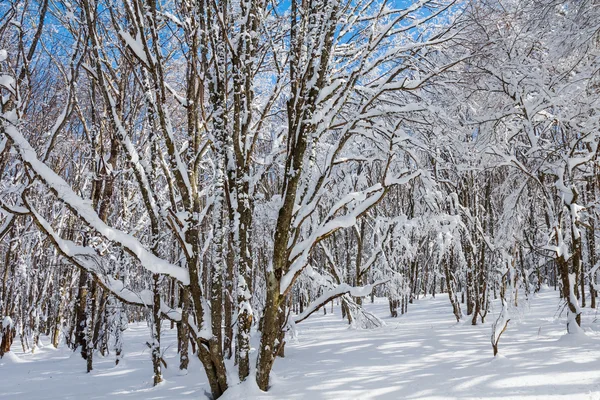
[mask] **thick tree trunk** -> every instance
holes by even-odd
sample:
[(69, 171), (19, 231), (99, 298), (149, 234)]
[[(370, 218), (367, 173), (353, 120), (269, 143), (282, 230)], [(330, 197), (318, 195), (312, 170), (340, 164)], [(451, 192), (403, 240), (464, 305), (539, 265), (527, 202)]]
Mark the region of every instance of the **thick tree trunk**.
[[(241, 381), (245, 380), (250, 372), (250, 362), (249, 358), (250, 348), (250, 336), (253, 320), (252, 297), (254, 283), (253, 280), (253, 261), (251, 255), (251, 242), (252, 212), (250, 198), (248, 179), (238, 179), (236, 182), (238, 197), (238, 205), (240, 218), (238, 230), (239, 234), (239, 254), (237, 306), (237, 316), (238, 320), (236, 340), (236, 360), (238, 364), (238, 376)], [(247, 172), (244, 168), (237, 171), (242, 177), (247, 176)]]
[(13, 341), (16, 333), (14, 325), (12, 319), (6, 315), (0, 323), (0, 332), (2, 336), (0, 343), (0, 358), (2, 358), (6, 353), (10, 352)]
[(392, 299), (391, 296), (388, 300), (390, 312), (391, 317), (395, 318), (398, 317), (398, 310), (397, 312), (398, 304), (398, 300)]
[(249, 359), (250, 343), (250, 333), (253, 317), (251, 305), (250, 303), (251, 297), (249, 289), (244, 277), (240, 274), (238, 286), (238, 317), (238, 333), (236, 338), (237, 342), (236, 351), (236, 360), (238, 364), (239, 372), (238, 372), (240, 380), (244, 380), (249, 375), (250, 367)]
[(274, 346), (280, 329), (279, 322), (279, 308), (282, 298), (279, 292), (279, 278), (274, 271), (266, 271), (267, 289), (266, 303), (263, 315), (261, 345), (259, 351), (259, 356), (257, 362), (257, 371), (256, 380), (260, 389), (266, 391), (269, 386), (269, 376), (275, 357), (275, 351)]
[(579, 327), (581, 324), (581, 315), (578, 311), (578, 306), (574, 303), (576, 300), (574, 293), (571, 293), (571, 286), (569, 273), (569, 264), (567, 260), (566, 261), (562, 255), (557, 258), (557, 264), (560, 272), (562, 297), (566, 300), (569, 315), (567, 325), (567, 332), (572, 333), (578, 332), (576, 328), (570, 326), (572, 322), (573, 318)]

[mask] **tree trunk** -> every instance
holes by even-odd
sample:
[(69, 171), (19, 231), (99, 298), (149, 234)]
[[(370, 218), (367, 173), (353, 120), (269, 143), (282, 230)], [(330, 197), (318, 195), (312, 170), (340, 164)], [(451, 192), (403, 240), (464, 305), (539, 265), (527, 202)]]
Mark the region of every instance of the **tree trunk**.
[(83, 358), (86, 359), (87, 357), (86, 325), (86, 309), (88, 293), (88, 276), (87, 272), (81, 271), (80, 274), (78, 288), (78, 292), (76, 300), (75, 327), (75, 336), (73, 345), (75, 350), (79, 349)]
[(91, 372), (93, 369), (93, 354), (95, 349), (94, 336), (94, 326), (96, 310), (97, 294), (98, 290), (96, 280), (90, 277), (87, 280), (91, 280), (91, 288), (88, 294), (86, 312), (87, 316), (86, 321), (85, 337), (87, 354), (85, 358), (87, 362), (87, 373)]
[(444, 258), (443, 264), (445, 276), (446, 286), (448, 293), (449, 299), (453, 309), (453, 313), (457, 320), (457, 322), (461, 320), (462, 314), (459, 302), (457, 297), (454, 291), (453, 284), (454, 279), (453, 278), (450, 271), (450, 267), (453, 263), (453, 259), (454, 257), (452, 249), (448, 258), (448, 260)]
[(157, 274), (153, 274), (153, 291), (152, 324), (152, 338), (153, 342), (151, 346), (153, 370), (154, 374), (153, 379), (153, 385), (155, 386), (162, 382), (162, 375), (161, 364), (162, 360), (160, 343), (161, 333), (161, 313), (160, 309), (161, 305), (160, 286), (160, 276)]
[(180, 290), (180, 306), (182, 310), (182, 315), (181, 319), (177, 324), (178, 344), (178, 348), (180, 356), (180, 361), (179, 370), (187, 370), (189, 363), (189, 330), (188, 323), (190, 302), (189, 297), (189, 292), (187, 288), (183, 287)]
[(2, 358), (6, 353), (10, 352), (11, 347), (16, 333), (14, 325), (11, 318), (7, 316), (1, 322), (0, 328), (0, 332), (2, 336), (0, 343), (0, 358)]

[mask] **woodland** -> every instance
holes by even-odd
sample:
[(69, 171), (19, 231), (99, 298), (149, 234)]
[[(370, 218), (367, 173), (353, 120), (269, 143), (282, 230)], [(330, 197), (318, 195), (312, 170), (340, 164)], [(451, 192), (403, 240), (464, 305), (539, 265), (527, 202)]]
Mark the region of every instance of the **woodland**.
[(586, 335), (581, 326), (597, 306), (600, 259), (600, 173), (600, 2), (589, 0), (3, 0), (0, 9), (0, 358), (15, 353), (36, 353), (43, 345), (67, 349), (77, 356), (77, 369), (93, 373), (97, 360), (109, 357), (115, 366), (128, 357), (123, 338), (133, 326), (145, 326), (148, 375), (155, 386), (164, 380), (164, 334), (174, 332), (178, 361), (167, 366), (205, 380), (207, 396), (216, 400), (241, 382), (251, 381), (268, 394), (273, 368), (286, 357), (286, 345), (303, 325), (335, 304), (340, 311), (339, 323), (359, 332), (379, 330), (386, 322), (366, 305), (385, 298), (386, 320), (399, 322), (421, 298), (445, 298), (445, 313), (460, 324), (486, 325), (490, 358), (501, 352), (513, 310), (544, 289), (553, 291), (566, 335)]

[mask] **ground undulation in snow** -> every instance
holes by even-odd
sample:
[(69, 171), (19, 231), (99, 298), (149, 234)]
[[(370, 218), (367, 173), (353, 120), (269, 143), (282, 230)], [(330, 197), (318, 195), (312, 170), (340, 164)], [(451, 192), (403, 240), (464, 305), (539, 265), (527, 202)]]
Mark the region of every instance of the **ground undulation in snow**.
[[(565, 335), (565, 315), (560, 315), (558, 292), (548, 289), (531, 297), (526, 305), (522, 295), (520, 309), (512, 311), (509, 327), (500, 340), (500, 357), (493, 359), (490, 341), (491, 324), (499, 310), (497, 303), (483, 325), (472, 326), (469, 319), (456, 324), (446, 295), (422, 299), (409, 306), (409, 313), (398, 318), (390, 318), (386, 299), (378, 299), (365, 307), (384, 319), (387, 326), (373, 330), (351, 329), (341, 318), (339, 307), (328, 307), (326, 317), (321, 311), (298, 325), (298, 336), (287, 344), (285, 359), (277, 359), (272, 376), (272, 389), (267, 393), (261, 392), (252, 381), (233, 386), (223, 398), (228, 399), (538, 399), (581, 399), (600, 400), (600, 321), (596, 322), (596, 311), (586, 308), (582, 324), (587, 336)], [(0, 399), (153, 399), (206, 398), (207, 385), (200, 363), (193, 358), (187, 376), (179, 372), (174, 331), (166, 323), (162, 347), (169, 366), (164, 371), (165, 383), (152, 388), (152, 369), (149, 350), (145, 344), (148, 339), (148, 327), (138, 323), (126, 331), (124, 360), (115, 368), (113, 354), (105, 358), (96, 355), (93, 373), (85, 374), (85, 361), (64, 347), (56, 350), (48, 344), (32, 354), (23, 354), (17, 337), (11, 353), (0, 361)]]

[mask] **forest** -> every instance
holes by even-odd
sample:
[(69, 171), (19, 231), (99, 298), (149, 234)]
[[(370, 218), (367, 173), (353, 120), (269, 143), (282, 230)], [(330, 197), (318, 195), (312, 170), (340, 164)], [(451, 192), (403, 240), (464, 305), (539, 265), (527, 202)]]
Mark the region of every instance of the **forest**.
[[(255, 394), (268, 396), (279, 363), (291, 362), (287, 353), (313, 318), (331, 318), (350, 335), (367, 335), (397, 324), (434, 298), (448, 326), (484, 330), (486, 356), (495, 359), (510, 342), (509, 331), (528, 319), (526, 309), (540, 296), (551, 304), (544, 317), (560, 319), (560, 335), (581, 338), (580, 350), (600, 348), (593, 339), (600, 276), (600, 2), (589, 0), (6, 0), (0, 2), (0, 322), (0, 376), (19, 366), (18, 358), (56, 349), (70, 354), (71, 366), (86, 377), (103, 361), (116, 368), (128, 358), (127, 334), (141, 328), (148, 387), (164, 385), (166, 369), (200, 382), (207, 398), (216, 399), (239, 387), (256, 387)], [(306, 350), (295, 365), (308, 370), (321, 355)], [(600, 375), (590, 398), (600, 399)], [(427, 321), (431, 313), (421, 312), (410, 321)], [(286, 398), (284, 386), (276, 398)]]

